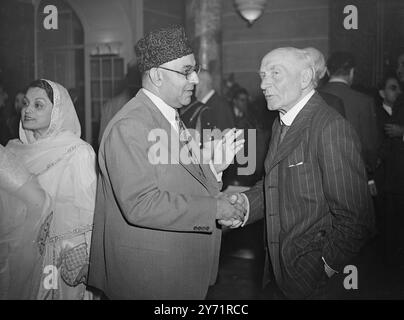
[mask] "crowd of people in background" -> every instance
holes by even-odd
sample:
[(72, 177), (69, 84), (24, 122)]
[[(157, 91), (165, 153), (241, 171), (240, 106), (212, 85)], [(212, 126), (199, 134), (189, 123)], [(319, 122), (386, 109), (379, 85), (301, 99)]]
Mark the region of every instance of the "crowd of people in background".
[[(7, 180), (7, 173), (0, 167), (0, 204), (10, 212), (19, 212), (15, 217), (2, 214), (0, 246), (2, 250), (0, 265), (2, 286), (0, 297), (9, 297), (49, 299), (89, 299), (92, 295), (85, 287), (88, 269), (96, 189), (96, 157), (92, 147), (81, 139), (81, 129), (72, 100), (64, 87), (49, 80), (38, 80), (13, 96), (8, 95), (4, 83), (0, 83), (0, 144), (4, 146), (1, 150), (0, 157), (6, 151), (18, 164), (5, 159), (2, 163), (18, 176), (17, 182)], [(397, 68), (386, 73), (372, 97), (354, 89), (354, 81), (357, 62), (350, 52), (332, 52), (327, 61), (321, 52), (314, 48), (304, 48), (305, 52), (311, 57), (315, 74), (315, 89), (328, 106), (332, 107), (351, 124), (360, 142), (360, 153), (365, 164), (368, 184), (375, 208), (377, 233), (383, 239), (386, 264), (396, 264), (400, 256), (404, 256), (404, 152), (404, 54), (399, 56)], [(223, 174), (224, 189), (228, 186), (252, 186), (263, 177), (265, 160), (271, 138), (273, 122), (277, 116), (277, 112), (267, 110), (263, 97), (252, 98), (249, 92), (230, 77), (223, 94), (214, 88), (211, 74), (206, 70), (201, 70), (191, 102), (180, 110), (180, 116), (186, 127), (196, 129), (202, 133), (202, 129), (243, 129), (246, 142), (243, 152), (247, 152), (249, 143), (248, 129), (255, 130), (255, 147), (256, 171), (250, 175), (239, 175), (237, 169), (244, 164), (234, 162)], [(136, 95), (141, 86), (131, 86), (131, 72), (129, 72), (120, 94), (102, 107), (99, 143), (107, 126), (121, 108)], [(43, 277), (42, 268), (46, 265), (58, 266), (61, 286), (57, 290), (45, 291), (35, 287)], [(25, 185), (34, 190), (40, 190), (38, 194), (44, 198), (41, 205), (34, 207), (23, 199), (7, 197), (7, 192), (13, 192)], [(21, 265), (22, 259), (28, 270), (21, 270), (22, 277), (13, 288), (6, 286), (13, 277), (12, 270), (15, 265)], [(39, 245), (37, 254), (27, 254), (27, 244), (34, 241)], [(37, 220), (27, 219), (33, 207), (38, 209), (33, 215)], [(19, 228), (25, 221), (32, 227), (29, 233), (26, 226)], [(31, 177), (35, 177), (34, 186), (26, 185), (33, 182)], [(36, 284), (30, 288), (27, 283)]]

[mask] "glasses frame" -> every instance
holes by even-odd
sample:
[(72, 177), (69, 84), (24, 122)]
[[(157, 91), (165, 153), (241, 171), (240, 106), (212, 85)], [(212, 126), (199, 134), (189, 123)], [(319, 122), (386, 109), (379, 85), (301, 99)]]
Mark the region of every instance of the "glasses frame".
[(175, 70), (160, 66), (157, 68), (160, 68), (169, 71), (177, 73), (182, 75), (187, 79), (185, 80), (189, 80), (189, 78), (194, 72), (198, 75), (199, 74), (201, 70), (201, 66), (198, 64), (196, 64), (190, 71), (186, 72), (182, 72)]

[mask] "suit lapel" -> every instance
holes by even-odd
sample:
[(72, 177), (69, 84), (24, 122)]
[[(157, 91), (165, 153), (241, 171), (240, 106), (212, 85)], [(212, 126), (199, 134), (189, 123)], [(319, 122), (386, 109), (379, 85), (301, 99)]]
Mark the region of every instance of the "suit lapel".
[(271, 164), (273, 161), (276, 155), (277, 149), (277, 143), (279, 140), (281, 129), (279, 115), (274, 121), (272, 128), (272, 136), (265, 162), (265, 166), (266, 172), (268, 172)]
[(161, 112), (147, 96), (141, 90), (139, 93), (144, 100), (148, 108), (151, 109), (153, 116), (158, 125), (157, 127), (162, 129), (168, 133), (168, 141), (171, 142), (171, 146), (168, 146), (169, 152), (169, 160), (172, 163), (179, 163), (196, 179), (209, 191), (209, 189), (206, 178), (205, 179), (206, 174), (200, 170), (199, 166), (192, 163), (188, 164), (183, 163), (179, 155), (178, 150), (173, 150), (174, 141), (179, 141), (179, 151), (184, 150), (188, 150), (188, 147), (181, 141), (177, 132), (171, 125)]
[[(282, 143), (278, 147), (276, 151), (274, 156), (270, 159), (268, 167), (270, 172), (270, 170), (292, 152), (301, 142), (304, 136), (303, 132), (310, 126), (311, 119), (319, 102), (321, 101), (318, 94), (316, 92), (311, 99), (307, 103), (304, 107), (298, 114), (284, 137)], [(280, 125), (278, 120), (277, 123), (277, 136), (271, 145), (275, 144), (276, 145), (278, 141), (280, 132)], [(276, 150), (276, 146), (274, 147)]]

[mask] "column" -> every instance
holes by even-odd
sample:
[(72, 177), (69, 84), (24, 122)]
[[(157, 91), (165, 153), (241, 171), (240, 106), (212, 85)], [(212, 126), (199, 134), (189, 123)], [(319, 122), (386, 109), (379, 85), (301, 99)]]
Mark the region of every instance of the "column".
[(190, 41), (195, 51), (195, 54), (202, 68), (206, 69), (211, 73), (216, 91), (221, 92), (222, 76), (222, 47), (221, 20), (221, 0), (186, 0), (186, 31)]

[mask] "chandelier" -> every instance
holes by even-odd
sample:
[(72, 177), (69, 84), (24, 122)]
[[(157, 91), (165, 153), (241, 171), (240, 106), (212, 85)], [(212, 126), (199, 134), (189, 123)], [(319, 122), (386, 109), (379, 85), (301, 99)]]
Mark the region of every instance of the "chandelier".
[(250, 26), (261, 16), (267, 3), (267, 0), (234, 0), (234, 1), (236, 8), (239, 12), (242, 17), (247, 20)]

